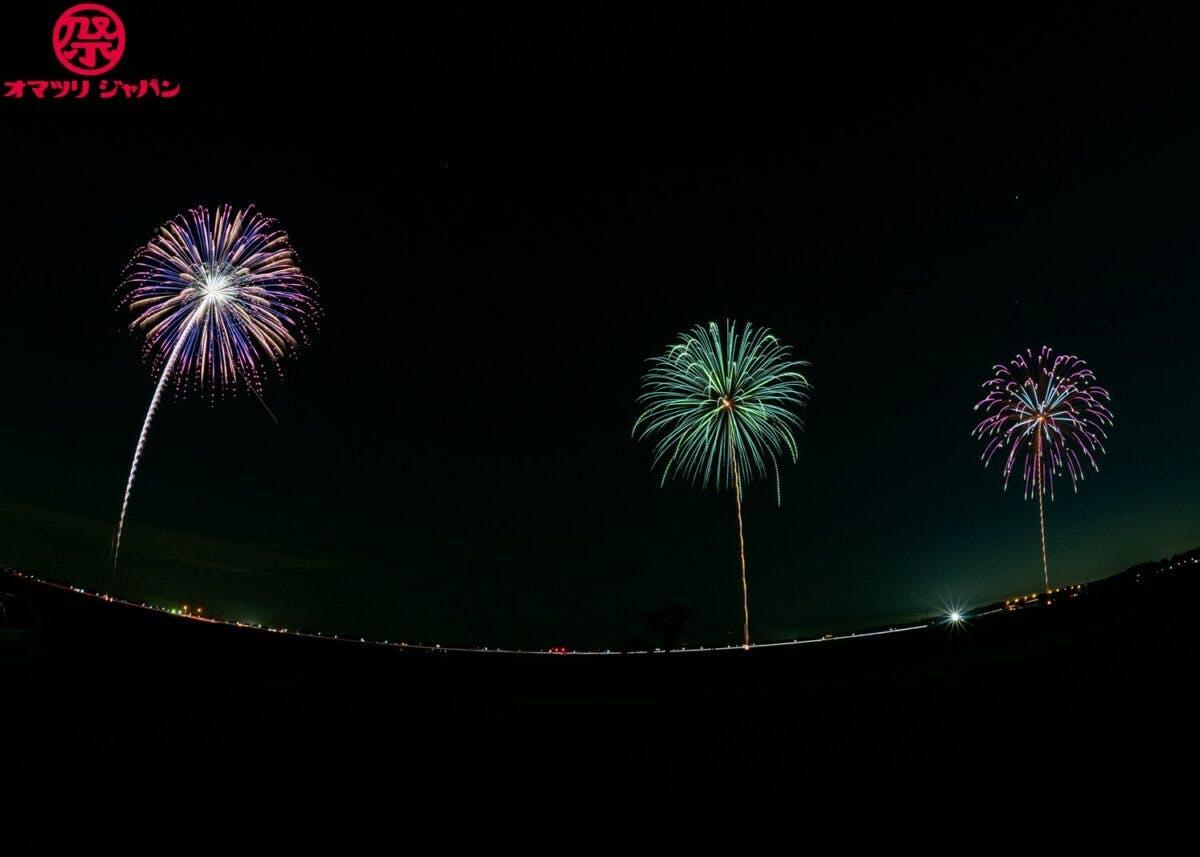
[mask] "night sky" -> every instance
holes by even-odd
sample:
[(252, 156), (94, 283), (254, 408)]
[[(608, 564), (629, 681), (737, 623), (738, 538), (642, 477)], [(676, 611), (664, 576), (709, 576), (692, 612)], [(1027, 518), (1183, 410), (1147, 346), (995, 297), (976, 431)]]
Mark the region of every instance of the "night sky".
[[(1116, 422), (1100, 471), (1047, 507), (1050, 576), (1060, 584), (1093, 578), (1200, 544), (1196, 323), (1200, 272), (1200, 94), (1191, 29), (1090, 7), (1050, 16), (997, 9), (986, 19), (899, 7), (887, 14), (702, 12), (680, 4), (633, 12), (570, 3), (553, 13), (467, 4), (385, 11), (337, 6), (302, 20), (296, 4), (186, 4), (113, 2), (130, 36), (117, 76), (178, 79), (183, 91), (173, 101), (0, 101), (4, 239), (0, 247), (0, 561), (90, 587), (102, 585), (128, 464), (154, 381), (113, 299), (126, 261), (159, 223), (195, 204), (254, 203), (285, 226), (327, 309), (317, 337), (265, 391), (277, 426), (254, 399), (167, 401), (155, 421), (130, 508), (118, 588), (122, 594), (245, 620), (399, 639), (481, 644), (619, 646), (646, 632), (644, 614), (681, 603), (695, 615), (688, 642), (741, 641), (734, 497), (657, 479), (649, 444), (630, 440), (644, 363), (693, 323), (731, 318), (769, 326), (813, 367), (798, 465), (785, 467), (781, 510), (766, 482), (747, 493), (745, 516), (752, 621), (756, 640), (856, 628), (1036, 590), (1041, 579), (1036, 505), (980, 463), (973, 408), (993, 364), (1043, 343), (1085, 357), (1112, 395)], [(0, 72), (5, 79), (62, 76), (49, 42), (62, 2), (12, 10)]]

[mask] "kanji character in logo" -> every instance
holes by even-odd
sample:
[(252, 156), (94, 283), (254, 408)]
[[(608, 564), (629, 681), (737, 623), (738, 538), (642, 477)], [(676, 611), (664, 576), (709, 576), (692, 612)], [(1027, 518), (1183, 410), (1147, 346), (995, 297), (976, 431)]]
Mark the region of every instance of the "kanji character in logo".
[(86, 76), (99, 75), (112, 69), (120, 59), (125, 49), (126, 37), (123, 23), (116, 13), (107, 7), (96, 3), (80, 3), (68, 9), (59, 16), (53, 31), (53, 46), (59, 60), (69, 71)]

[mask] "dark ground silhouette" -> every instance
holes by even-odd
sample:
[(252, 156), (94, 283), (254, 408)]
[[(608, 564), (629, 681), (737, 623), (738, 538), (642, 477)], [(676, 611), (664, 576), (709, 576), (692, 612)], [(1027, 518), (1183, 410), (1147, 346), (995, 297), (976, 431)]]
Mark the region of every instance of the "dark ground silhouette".
[(751, 651), (565, 657), (406, 652), (201, 623), (90, 599), (7, 574), (0, 581), (10, 621), (2, 652), (4, 758), (8, 771), (22, 778), (60, 777), (118, 767), (127, 774), (217, 780), (233, 771), (307, 780), (382, 775), (395, 787), (526, 781), (584, 786), (636, 782), (716, 783), (738, 770), (752, 783), (782, 776), (810, 786), (862, 783), (899, 776), (938, 781), (968, 768), (994, 779), (1052, 762), (1056, 777), (1087, 778), (1115, 771), (1153, 777), (1164, 765), (1192, 767), (1198, 756), (1191, 706), (1191, 679), (1200, 660), (1200, 568), (1193, 555), (1139, 567), (1044, 605), (893, 636)]

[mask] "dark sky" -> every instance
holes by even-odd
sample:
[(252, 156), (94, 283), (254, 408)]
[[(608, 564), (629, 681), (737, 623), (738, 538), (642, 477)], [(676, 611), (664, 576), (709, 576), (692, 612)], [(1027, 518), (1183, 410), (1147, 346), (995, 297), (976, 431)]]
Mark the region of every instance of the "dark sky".
[[(296, 4), (114, 2), (130, 36), (117, 76), (181, 80), (182, 94), (166, 102), (0, 100), (4, 239), (0, 249), (0, 450), (0, 560), (89, 586), (101, 584), (129, 459), (154, 382), (113, 301), (124, 264), (157, 224), (195, 204), (255, 204), (284, 223), (327, 309), (317, 339), (265, 392), (278, 426), (253, 399), (166, 402), (153, 428), (134, 494), (122, 557), (121, 592), (165, 603), (198, 603), (229, 617), (401, 639), (492, 644), (615, 646), (642, 632), (645, 612), (682, 602), (696, 615), (691, 642), (741, 639), (734, 498), (677, 482), (660, 491), (649, 446), (629, 439), (644, 362), (693, 323), (732, 318), (769, 326), (809, 362), (815, 387), (796, 464), (784, 470), (781, 510), (763, 483), (747, 496), (745, 516), (752, 619), (757, 639), (860, 627), (1038, 588), (1037, 508), (980, 463), (973, 408), (993, 364), (1042, 343), (1083, 356), (1112, 393), (1116, 424), (1101, 471), (1046, 509), (1051, 577), (1061, 583), (1105, 575), (1200, 543), (1196, 325), (1200, 268), (1200, 85), (1189, 28), (1089, 7), (1052, 14), (829, 10), (787, 19), (743, 5), (723, 15), (678, 4), (631, 12), (591, 3), (538, 11), (489, 5), (333, 7), (305, 19)], [(3, 79), (55, 77), (49, 30), (67, 2), (22, 8), (6, 26)]]

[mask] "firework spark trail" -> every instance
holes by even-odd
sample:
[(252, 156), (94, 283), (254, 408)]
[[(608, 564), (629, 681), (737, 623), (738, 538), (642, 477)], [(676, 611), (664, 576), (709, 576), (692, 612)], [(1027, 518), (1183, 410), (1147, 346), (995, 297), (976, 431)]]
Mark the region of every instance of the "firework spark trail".
[(727, 322), (724, 331), (715, 323), (694, 327), (655, 359), (643, 379), (644, 390), (639, 399), (646, 407), (633, 426), (634, 437), (658, 436), (653, 452), (655, 463), (665, 462), (660, 484), (672, 476), (682, 476), (695, 484), (733, 487), (737, 501), (744, 616), (744, 646), (750, 643), (743, 525), (741, 503), (744, 488), (754, 477), (774, 473), (777, 504), (782, 502), (778, 458), (785, 456), (797, 461), (796, 433), (803, 425), (795, 411), (806, 403), (811, 387), (799, 370), (809, 364), (792, 359), (789, 351), (767, 329)]
[(1018, 461), (1023, 472), (1025, 499), (1038, 495), (1044, 581), (1049, 592), (1048, 566), (1045, 536), (1044, 494), (1048, 491), (1053, 501), (1055, 476), (1067, 471), (1076, 492), (1085, 475), (1085, 460), (1098, 472), (1096, 453), (1104, 453), (1105, 428), (1113, 425), (1113, 414), (1106, 403), (1112, 398), (1106, 389), (1095, 384), (1095, 375), (1083, 360), (1073, 355), (1054, 355), (1050, 347), (1043, 347), (1035, 357), (1031, 349), (1017, 355), (1009, 364), (994, 366), (994, 376), (983, 384), (988, 392), (974, 408), (986, 414), (971, 433), (986, 442), (982, 458), (986, 466), (998, 452), (1005, 451), (1003, 477), (1005, 490)]
[(1038, 476), (1037, 490), (1039, 507), (1039, 520), (1044, 578), (1044, 584), (1048, 593), (1050, 590), (1046, 542), (1044, 506), (1044, 484), (1041, 471), (1042, 447), (1042, 434), (1039, 430), (1036, 442), (1037, 446), (1036, 453)]
[(148, 408), (136, 446), (123, 498), (118, 524), (113, 543), (110, 588), (115, 584), (115, 575), (123, 529), (138, 465), (140, 461), (152, 419), (160, 403), (163, 390), (169, 378), (173, 367), (186, 341), (187, 334), (199, 319), (203, 307), (195, 311), (167, 359)]
[(252, 387), (249, 388), (254, 395), (275, 424), (278, 425), (278, 420), (265, 401), (259, 392)]
[(744, 630), (743, 649), (750, 649), (750, 638), (748, 604), (748, 588), (747, 584), (745, 550), (740, 476), (735, 446), (731, 443), (731, 451), (734, 480), (735, 496), (737, 504), (738, 529), (739, 535), (739, 552), (741, 564), (741, 579), (743, 595)]
[(275, 420), (260, 393), (265, 371), (278, 371), (281, 360), (301, 345), (320, 311), (314, 284), (300, 271), (286, 234), (272, 220), (250, 207), (236, 212), (227, 204), (211, 212), (200, 206), (164, 224), (130, 262), (122, 287), (124, 293), (121, 303), (134, 314), (131, 330), (145, 333), (143, 351), (159, 378), (138, 439), (113, 542), (111, 575), (113, 584), (132, 488), (151, 423), (170, 379), (174, 379), (177, 395), (208, 386), (214, 395), (248, 389)]

